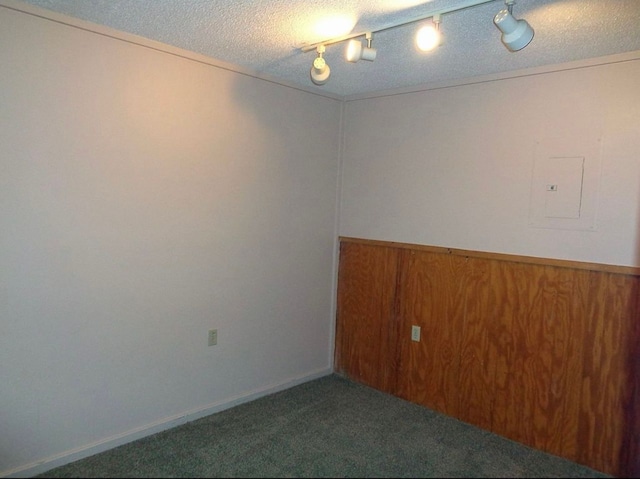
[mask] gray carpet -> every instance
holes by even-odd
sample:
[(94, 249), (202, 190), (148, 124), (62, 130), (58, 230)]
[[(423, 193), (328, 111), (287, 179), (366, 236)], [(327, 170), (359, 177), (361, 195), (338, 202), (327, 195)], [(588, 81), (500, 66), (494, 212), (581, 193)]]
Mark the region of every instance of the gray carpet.
[(331, 375), (197, 420), (46, 472), (37, 477), (433, 477), (611, 477), (561, 458), (540, 452), (417, 405), (358, 384), (336, 375)]

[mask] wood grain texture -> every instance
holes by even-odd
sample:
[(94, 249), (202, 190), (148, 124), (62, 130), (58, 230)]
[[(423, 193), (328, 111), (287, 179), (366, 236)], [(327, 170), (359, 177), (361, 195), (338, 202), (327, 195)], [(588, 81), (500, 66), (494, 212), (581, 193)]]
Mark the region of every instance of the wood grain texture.
[(398, 257), (397, 251), (391, 248), (345, 243), (341, 244), (340, 253), (337, 305), (335, 363), (336, 371), (365, 384), (386, 392), (395, 393), (397, 373), (397, 324), (395, 320), (394, 307)]
[(492, 279), (495, 274), (494, 269), (496, 265), (490, 261), (479, 259), (470, 259), (468, 267), (468, 276), (464, 299), (464, 325), (461, 331), (462, 338), (459, 352), (461, 364), (458, 381), (460, 389), (458, 411), (459, 409), (459, 419), (491, 431), (495, 386), (498, 364), (491, 344), (495, 331), (495, 311), (489, 310), (495, 302), (494, 298), (500, 294), (492, 284)]
[[(398, 297), (401, 337), (400, 346), (401, 350), (398, 374), (398, 395), (450, 415), (457, 416), (460, 390), (457, 380), (460, 368), (459, 351), (464, 318), (464, 282), (457, 282), (456, 278), (465, 278), (466, 259), (428, 252), (403, 250), (401, 254), (401, 277)], [(421, 342), (410, 341), (412, 325), (421, 327)]]
[(632, 315), (635, 334), (631, 334), (630, 344), (631, 352), (629, 356), (627, 370), (631, 373), (632, 392), (629, 404), (625, 405), (625, 415), (626, 419), (622, 451), (620, 455), (620, 463), (622, 466), (620, 470), (620, 475), (624, 477), (640, 477), (640, 285), (636, 281), (635, 288), (636, 304), (635, 311)]
[(614, 474), (620, 474), (629, 466), (620, 462), (627, 439), (627, 425), (634, 422), (629, 415), (628, 405), (633, 401), (634, 387), (634, 375), (638, 373), (632, 369), (636, 349), (638, 313), (637, 306), (638, 283), (637, 279), (619, 275), (593, 273), (590, 277), (588, 293), (585, 297), (587, 311), (588, 327), (584, 342), (582, 392), (578, 435), (580, 439), (578, 462), (587, 463), (593, 468)]
[[(445, 248), (416, 248), (350, 240), (342, 243), (338, 287), (338, 317), (336, 351), (337, 369), (356, 380), (517, 441), (616, 476), (638, 477), (640, 472), (640, 277), (634, 274), (573, 267), (567, 264), (513, 261), (486, 255), (463, 256)], [(411, 325), (422, 327), (421, 342), (411, 341)]]

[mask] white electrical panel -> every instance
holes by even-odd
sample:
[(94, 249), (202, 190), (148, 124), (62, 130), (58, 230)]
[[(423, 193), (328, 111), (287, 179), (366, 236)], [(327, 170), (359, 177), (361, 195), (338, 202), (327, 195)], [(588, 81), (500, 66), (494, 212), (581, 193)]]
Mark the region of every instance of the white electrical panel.
[(568, 145), (562, 137), (537, 142), (532, 181), (529, 223), (531, 227), (585, 230), (595, 230), (595, 219), (600, 171), (599, 140), (585, 142), (579, 145)]
[(584, 157), (562, 157), (558, 158), (536, 159), (536, 171), (539, 176), (538, 181), (545, 184), (544, 203), (544, 217), (549, 218), (567, 218), (576, 219), (580, 218), (584, 167)]

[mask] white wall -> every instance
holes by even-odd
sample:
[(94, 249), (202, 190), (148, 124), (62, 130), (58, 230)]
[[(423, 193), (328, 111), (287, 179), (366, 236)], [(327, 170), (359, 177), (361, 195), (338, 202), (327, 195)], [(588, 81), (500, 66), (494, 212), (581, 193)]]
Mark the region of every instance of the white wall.
[[(569, 65), (559, 71), (515, 72), (520, 77), (483, 79), (477, 83), (353, 100), (346, 103), (340, 234), (346, 236), (628, 266), (640, 266), (640, 55), (635, 53), (631, 61), (622, 61), (620, 56), (596, 62)], [(565, 154), (599, 145), (601, 158), (588, 157), (587, 166), (598, 181), (594, 230), (545, 229), (528, 225), (534, 159), (538, 156), (536, 143), (547, 144), (553, 140)]]
[[(0, 475), (34, 473), (184, 421), (284, 387), (331, 372), (333, 278), (341, 102), (230, 71), (183, 56), (58, 23), (0, 6), (0, 317)], [(207, 348), (207, 330), (218, 328), (218, 346)]]

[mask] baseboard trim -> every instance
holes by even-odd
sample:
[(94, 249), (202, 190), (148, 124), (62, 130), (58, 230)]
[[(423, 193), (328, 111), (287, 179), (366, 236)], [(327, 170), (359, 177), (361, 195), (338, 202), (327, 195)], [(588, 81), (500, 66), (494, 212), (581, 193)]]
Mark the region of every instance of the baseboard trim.
[(160, 420), (92, 443), (9, 470), (0, 472), (0, 477), (17, 478), (23, 478), (32, 477), (47, 471), (119, 446), (195, 420), (293, 387), (332, 374), (333, 370), (329, 368), (323, 368), (311, 372), (303, 376), (293, 377), (278, 383), (269, 385), (225, 400), (169, 417)]

